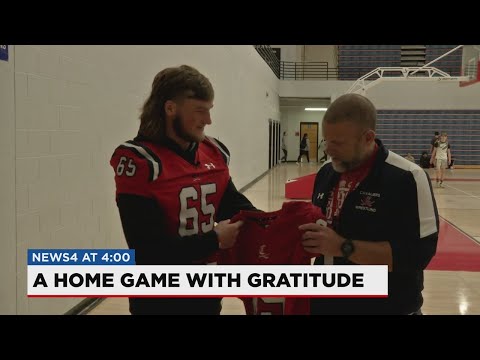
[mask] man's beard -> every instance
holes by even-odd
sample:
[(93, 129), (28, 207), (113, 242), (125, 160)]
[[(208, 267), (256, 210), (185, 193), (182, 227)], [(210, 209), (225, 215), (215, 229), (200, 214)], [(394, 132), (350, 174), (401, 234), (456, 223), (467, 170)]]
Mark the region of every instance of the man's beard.
[(173, 121), (173, 129), (176, 135), (177, 136), (183, 140), (187, 142), (199, 142), (203, 140), (203, 138), (199, 139), (199, 138), (188, 133), (183, 125), (183, 120), (178, 114)]
[(362, 164), (364, 160), (360, 154), (360, 149), (359, 147), (356, 149), (356, 153), (355, 157), (351, 160), (347, 162), (348, 161), (339, 161), (339, 164), (335, 163), (332, 158), (332, 166), (335, 171), (341, 173), (347, 172), (352, 170), (356, 168)]
[(342, 173), (350, 171), (353, 169), (354, 169), (360, 165), (361, 163), (361, 161), (357, 160), (348, 162), (342, 161), (338, 162), (340, 163), (338, 164), (332, 160), (332, 166), (335, 171), (339, 173)]

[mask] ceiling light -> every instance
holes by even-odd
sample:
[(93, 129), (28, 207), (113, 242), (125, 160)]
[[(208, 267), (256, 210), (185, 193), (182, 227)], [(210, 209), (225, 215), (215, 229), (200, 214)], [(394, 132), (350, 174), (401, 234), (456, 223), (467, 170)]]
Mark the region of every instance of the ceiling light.
[(325, 111), (328, 109), (326, 108), (305, 108), (305, 111)]

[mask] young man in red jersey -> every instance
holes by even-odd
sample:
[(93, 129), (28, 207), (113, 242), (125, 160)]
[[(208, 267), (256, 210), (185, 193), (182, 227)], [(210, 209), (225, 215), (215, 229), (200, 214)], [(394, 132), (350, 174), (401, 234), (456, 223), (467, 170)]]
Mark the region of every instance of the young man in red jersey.
[[(220, 142), (205, 135), (204, 128), (212, 123), (210, 111), (213, 106), (214, 90), (209, 80), (194, 68), (184, 65), (165, 69), (158, 73), (153, 81), (151, 93), (144, 105), (140, 118), (140, 127), (137, 137), (118, 146), (109, 162), (115, 171), (116, 197), (123, 229), (129, 248), (135, 249), (136, 265), (173, 265), (206, 264), (209, 257), (215, 254), (218, 249), (226, 249), (234, 246), (242, 221), (231, 223), (229, 219), (241, 210), (254, 210), (252, 203), (235, 188), (229, 173), (229, 150)], [(129, 298), (131, 314), (219, 314), (221, 310), (221, 298), (133, 298)]]

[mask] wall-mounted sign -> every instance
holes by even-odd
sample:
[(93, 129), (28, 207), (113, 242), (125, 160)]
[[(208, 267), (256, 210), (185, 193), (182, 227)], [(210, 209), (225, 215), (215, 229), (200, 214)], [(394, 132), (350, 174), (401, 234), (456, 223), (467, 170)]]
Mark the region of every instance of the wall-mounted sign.
[(8, 45), (0, 45), (0, 60), (8, 61)]

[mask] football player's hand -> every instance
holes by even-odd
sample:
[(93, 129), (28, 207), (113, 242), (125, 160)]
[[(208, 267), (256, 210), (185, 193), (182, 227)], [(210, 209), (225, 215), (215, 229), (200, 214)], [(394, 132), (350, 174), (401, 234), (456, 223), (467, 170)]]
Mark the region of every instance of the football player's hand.
[(214, 230), (217, 234), (220, 249), (227, 249), (233, 247), (237, 239), (240, 229), (243, 224), (243, 221), (238, 221), (232, 224), (228, 218), (228, 220), (224, 220), (218, 223), (214, 228)]

